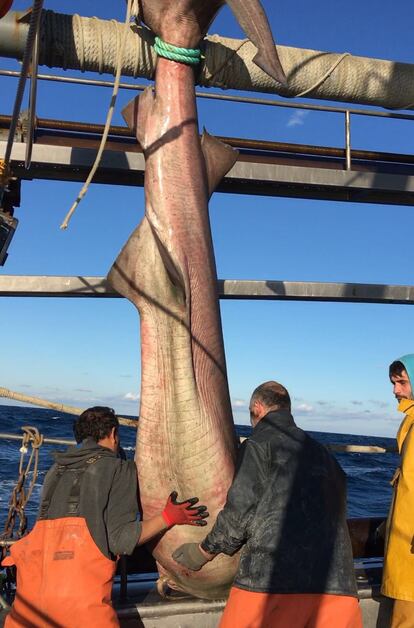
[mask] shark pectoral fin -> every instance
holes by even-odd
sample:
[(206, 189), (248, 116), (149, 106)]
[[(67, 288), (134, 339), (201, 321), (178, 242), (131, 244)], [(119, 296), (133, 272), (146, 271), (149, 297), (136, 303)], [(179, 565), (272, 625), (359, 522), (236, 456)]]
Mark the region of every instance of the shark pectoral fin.
[(146, 147), (146, 143), (144, 131), (147, 127), (146, 122), (147, 117), (152, 110), (155, 97), (152, 87), (148, 86), (140, 96), (137, 96), (128, 103), (123, 109), (121, 113), (127, 125), (137, 138), (144, 150)]
[(150, 224), (148, 218), (144, 217), (141, 223), (133, 232), (117, 257), (107, 276), (108, 282), (117, 292), (126, 298), (139, 309), (142, 303), (165, 303), (174, 304), (180, 308), (185, 304), (186, 298), (184, 280), (180, 270)]
[(137, 123), (139, 104), (139, 95), (133, 99), (122, 109), (121, 113), (127, 125), (132, 132), (136, 135), (137, 127)]
[(137, 269), (140, 269), (137, 258), (140, 256), (143, 242), (142, 232), (144, 231), (144, 237), (149, 228), (144, 217), (143, 222), (135, 229), (120, 252), (107, 275), (107, 279), (110, 285), (120, 294), (136, 305), (140, 295), (140, 291), (139, 284), (141, 284), (140, 278), (137, 274)]
[(254, 63), (270, 76), (283, 85), (287, 85), (287, 80), (279, 58), (277, 52), (267, 17), (259, 0), (227, 0), (227, 2), (237, 20), (249, 39), (258, 50), (257, 53), (253, 59)]
[(208, 180), (208, 191), (210, 197), (224, 176), (232, 167), (237, 160), (238, 155), (238, 151), (210, 135), (204, 128), (201, 140), (201, 146), (205, 161)]

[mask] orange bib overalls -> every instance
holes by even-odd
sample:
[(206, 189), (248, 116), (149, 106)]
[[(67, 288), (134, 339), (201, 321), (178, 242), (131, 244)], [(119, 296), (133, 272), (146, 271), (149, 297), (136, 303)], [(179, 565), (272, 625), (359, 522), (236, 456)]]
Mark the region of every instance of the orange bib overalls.
[[(105, 556), (96, 545), (88, 529), (85, 519), (76, 515), (78, 511), (81, 480), (87, 465), (95, 462), (99, 458), (95, 456), (81, 469), (72, 470), (64, 467), (59, 467), (56, 476), (43, 500), (39, 519), (31, 532), (12, 546), (10, 555), (2, 562), (4, 566), (17, 565), (17, 587), (16, 596), (11, 611), (5, 621), (5, 628), (23, 627), (28, 628), (80, 628), (78, 626), (107, 628), (120, 625), (111, 602), (112, 583), (116, 568), (116, 563)], [(68, 516), (57, 519), (46, 519), (51, 498), (63, 473), (72, 473), (74, 477), (68, 505)]]

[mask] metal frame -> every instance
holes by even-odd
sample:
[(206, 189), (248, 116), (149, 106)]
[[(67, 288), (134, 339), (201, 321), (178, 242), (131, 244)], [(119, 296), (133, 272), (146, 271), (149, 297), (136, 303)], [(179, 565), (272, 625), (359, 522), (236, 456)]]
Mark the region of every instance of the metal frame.
[[(260, 281), (219, 279), (217, 285), (220, 299), (257, 300), (290, 300), (371, 303), (414, 304), (414, 286), (408, 286), (373, 284), (308, 282), (298, 282), (267, 280)], [(0, 275), (0, 297), (72, 297), (81, 298), (123, 298), (108, 283), (105, 277), (91, 276), (32, 276)]]
[[(351, 171), (351, 115), (388, 118), (404, 120), (414, 120), (414, 116), (409, 114), (379, 111), (374, 111), (367, 109), (307, 104), (283, 101), (266, 98), (256, 98), (232, 95), (226, 95), (215, 93), (196, 91), (196, 96), (200, 98), (259, 105), (307, 110), (320, 111), (331, 113), (339, 113), (344, 115), (344, 130), (346, 166), (347, 171)], [(113, 83), (109, 81), (62, 76), (60, 75), (38, 74), (35, 80), (40, 80), (66, 83), (73, 84), (81, 84), (86, 86), (113, 87)], [(124, 89), (136, 91), (143, 91), (147, 85), (132, 84), (130, 83), (120, 83), (119, 89)], [(0, 69), (0, 76), (19, 78), (21, 72)]]
[[(233, 193), (284, 196), (363, 202), (414, 205), (414, 156), (351, 150), (351, 115), (358, 115), (413, 120), (414, 116), (409, 114), (310, 104), (201, 92), (197, 91), (198, 97), (260, 105), (330, 112), (344, 114), (345, 149), (306, 146), (225, 138), (234, 147), (240, 142), (241, 148), (238, 160), (219, 186), (218, 191)], [(95, 158), (100, 125), (96, 125), (50, 120), (39, 120), (30, 168), (25, 170), (26, 137), (23, 123), (19, 140), (15, 142), (11, 158), (14, 175), (23, 179), (39, 178), (78, 181), (84, 180)], [(218, 287), (221, 299), (259, 299), (414, 304), (414, 287), (408, 286), (305, 282), (219, 280)], [(21, 277), (0, 275), (0, 296), (118, 297), (102, 277)], [(130, 132), (125, 127), (114, 127), (94, 182), (111, 184), (144, 185), (145, 159), (138, 144), (130, 139)], [(39, 74), (37, 79), (112, 88), (112, 82), (108, 81)], [(120, 88), (142, 91), (146, 86), (121, 83)], [(10, 124), (10, 119), (0, 115), (0, 132)], [(19, 72), (0, 70), (0, 76), (19, 77)], [(0, 140), (0, 158), (5, 154), (5, 142)]]
[[(354, 159), (352, 170), (345, 170), (344, 160), (312, 157), (292, 153), (254, 154), (250, 151), (242, 151), (236, 163), (220, 184), (217, 191), (231, 193), (285, 196), (359, 202), (369, 202), (414, 205), (414, 164), (370, 163)], [(96, 153), (96, 148), (88, 148), (88, 139), (80, 141), (67, 139), (68, 146), (60, 146), (37, 142), (33, 146), (30, 169), (25, 168), (25, 143), (15, 143), (12, 150), (11, 163), (14, 175), (22, 179), (60, 179), (83, 182), (93, 163)], [(114, 151), (109, 146), (103, 154), (100, 166), (93, 182), (129, 185), (143, 185), (145, 165), (144, 154), (116, 146)], [(6, 143), (0, 140), (0, 159), (4, 155)]]

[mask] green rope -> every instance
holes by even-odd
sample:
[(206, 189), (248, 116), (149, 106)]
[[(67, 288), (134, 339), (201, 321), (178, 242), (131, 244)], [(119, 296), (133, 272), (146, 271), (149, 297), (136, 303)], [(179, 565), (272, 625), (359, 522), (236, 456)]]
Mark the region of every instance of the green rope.
[(158, 37), (155, 37), (155, 41), (154, 48), (157, 55), (171, 60), (187, 64), (194, 65), (199, 64), (201, 57), (201, 49), (192, 49), (177, 47), (171, 44), (165, 42)]

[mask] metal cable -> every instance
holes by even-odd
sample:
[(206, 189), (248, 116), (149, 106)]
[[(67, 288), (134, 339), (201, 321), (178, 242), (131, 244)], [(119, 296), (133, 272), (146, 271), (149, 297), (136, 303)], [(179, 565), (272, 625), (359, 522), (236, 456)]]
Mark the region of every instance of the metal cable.
[[(39, 29), (40, 20), (43, 4), (43, 0), (34, 0), (31, 16), (29, 29), (24, 53), (19, 81), (17, 89), (10, 128), (2, 168), (8, 176), (10, 158), (16, 129), (20, 112), (28, 72), (32, 56), (33, 47), (37, 33)], [(6, 185), (4, 179), (0, 188), (0, 207), (2, 202)]]

